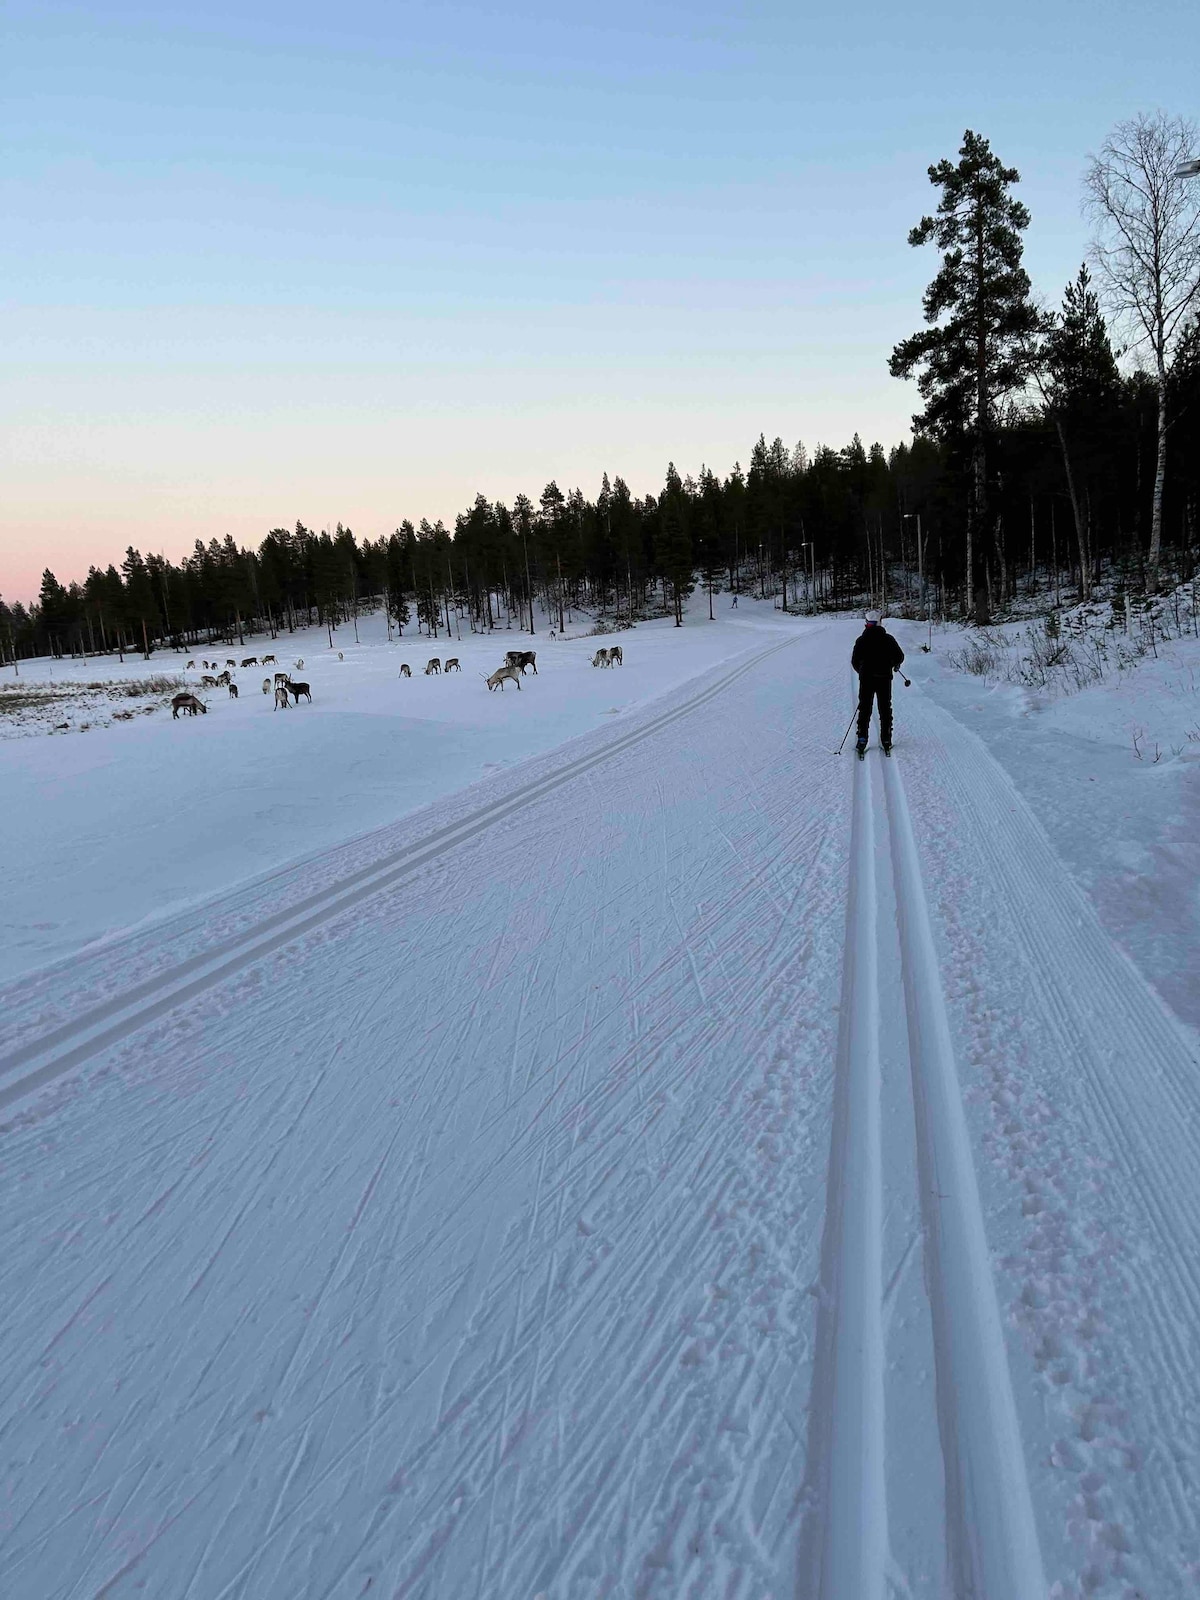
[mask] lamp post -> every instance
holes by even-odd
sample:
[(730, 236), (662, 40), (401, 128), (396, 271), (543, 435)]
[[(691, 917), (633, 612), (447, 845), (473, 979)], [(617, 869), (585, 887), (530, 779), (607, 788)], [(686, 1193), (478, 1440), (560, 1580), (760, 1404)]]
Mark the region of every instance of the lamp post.
[(929, 629), (927, 644), (924, 648), (927, 654), (931, 649), (932, 622), (924, 586), (923, 567), (923, 535), (921, 517), (921, 513), (907, 513), (902, 515), (902, 521), (913, 519), (917, 524), (918, 579), (922, 602), (925, 604)]
[(1181, 178), (1200, 176), (1200, 158), (1190, 158), (1179, 165), (1174, 171), (1174, 176)]
[(810, 552), (808, 559), (809, 599), (809, 615), (815, 614), (815, 549), (813, 541), (802, 541), (800, 546), (801, 550), (806, 549)]

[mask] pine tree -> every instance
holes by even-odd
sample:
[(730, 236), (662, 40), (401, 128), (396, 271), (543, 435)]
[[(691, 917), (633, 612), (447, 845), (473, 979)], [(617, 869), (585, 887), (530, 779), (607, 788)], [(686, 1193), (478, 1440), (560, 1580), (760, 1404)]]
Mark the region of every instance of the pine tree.
[(1093, 568), (1089, 476), (1106, 453), (1108, 422), (1117, 412), (1120, 396), (1120, 376), (1104, 318), (1085, 263), (1065, 290), (1062, 308), (1047, 331), (1043, 349), (1044, 374), (1040, 380), (1047, 416), (1054, 426), (1062, 454), (1078, 544), (1083, 597), (1090, 598)]
[(997, 428), (999, 402), (1026, 383), (1031, 338), (1039, 329), (1040, 319), (1030, 300), (1030, 281), (1022, 266), (1022, 234), (1031, 220), (1027, 209), (1008, 192), (1019, 179), (1018, 169), (1002, 166), (986, 139), (967, 129), (956, 166), (946, 159), (928, 168), (930, 182), (942, 191), (936, 216), (925, 216), (909, 234), (909, 244), (917, 248), (933, 240), (943, 253), (942, 266), (923, 297), (926, 328), (902, 341), (894, 348), (889, 365), (892, 376), (907, 378), (919, 367), (918, 389), (927, 405), (913, 420), (915, 428), (969, 447), (972, 468), (966, 543), (967, 604), (985, 613), (983, 597), (976, 594), (976, 561), (989, 518), (988, 448)]

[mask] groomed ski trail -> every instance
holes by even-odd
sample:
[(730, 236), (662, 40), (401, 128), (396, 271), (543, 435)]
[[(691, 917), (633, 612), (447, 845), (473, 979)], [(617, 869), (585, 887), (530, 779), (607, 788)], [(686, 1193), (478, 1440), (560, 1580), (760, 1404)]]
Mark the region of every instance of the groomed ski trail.
[[(800, 1592), (829, 1600), (882, 1600), (890, 1565), (885, 1457), (886, 1358), (883, 1316), (880, 1029), (902, 1025), (907, 1033), (916, 1155), (944, 1479), (946, 1581), (951, 1594), (983, 1600), (1041, 1600), (1046, 1586), (975, 1174), (920, 866), (898, 759), (880, 757), (853, 763), (853, 807), (841, 1013), (809, 1440), (810, 1527), (801, 1558)], [(895, 920), (890, 928), (878, 912), (877, 854), (885, 854), (892, 872)], [(903, 1025), (881, 1005), (881, 973), (898, 968), (904, 1002)], [(891, 1125), (889, 1140), (903, 1140), (905, 1127)]]
[[(260, 917), (237, 931), (97, 1003), (76, 1002), (66, 1019), (0, 1054), (0, 1111), (34, 1093), (155, 1020), (240, 972), (252, 963), (353, 911), (369, 898), (397, 888), (437, 858), (595, 768), (605, 764), (697, 710), (737, 682), (746, 672), (792, 642), (785, 640), (754, 651), (698, 689), (691, 687), (681, 703), (642, 719), (634, 728), (603, 740), (600, 747), (571, 759), (558, 758), (548, 770), (446, 827), (434, 830), (414, 844), (390, 851), (281, 909)], [(58, 969), (121, 969), (130, 962), (127, 951), (107, 950), (91, 961), (86, 953), (58, 964)], [(0, 1013), (10, 1016), (29, 1009), (31, 981), (24, 978), (0, 993)], [(160, 943), (170, 943), (170, 929), (156, 930)], [(271, 875), (271, 882), (289, 875), (286, 871)]]
[[(371, 1595), (723, 1600), (961, 1597), (1007, 1600), (1023, 1573), (1040, 1599), (1037, 1551), (1062, 1600), (1189, 1600), (1200, 1567), (1197, 1178), (1200, 1101), (1194, 1044), (1104, 932), (1020, 798), (976, 739), (917, 693), (905, 697), (894, 766), (833, 760), (827, 730), (843, 726), (844, 661), (832, 624), (744, 662), (736, 683), (693, 685), (616, 737), (596, 735), (427, 815), (317, 857), (162, 926), (95, 949), (5, 994), (4, 1047), (34, 1047), (9, 1082), (83, 1047), (88, 1055), (8, 1111), (0, 1169), (0, 1438), (12, 1467), (0, 1542), (0, 1593), (49, 1599), (360, 1600)], [(999, 1516), (1023, 1569), (978, 1538), (976, 1523)], [(241, 966), (181, 995), (231, 939)]]

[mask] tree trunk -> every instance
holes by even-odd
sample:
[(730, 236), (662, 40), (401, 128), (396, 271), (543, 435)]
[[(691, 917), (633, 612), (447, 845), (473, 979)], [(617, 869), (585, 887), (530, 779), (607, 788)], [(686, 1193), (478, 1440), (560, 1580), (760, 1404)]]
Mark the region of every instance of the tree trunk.
[(1158, 593), (1161, 546), (1163, 490), (1165, 478), (1167, 434), (1167, 407), (1165, 366), (1160, 354), (1158, 361), (1157, 453), (1152, 505), (1151, 531), (1147, 577), (1147, 589), (1150, 594)]
[(1091, 562), (1089, 544), (1089, 531), (1079, 499), (1066, 435), (1059, 415), (1054, 411), (1053, 416), (1063, 458), (1064, 468), (1077, 536), (1080, 562), (1082, 598), (1086, 601), (1091, 599)]

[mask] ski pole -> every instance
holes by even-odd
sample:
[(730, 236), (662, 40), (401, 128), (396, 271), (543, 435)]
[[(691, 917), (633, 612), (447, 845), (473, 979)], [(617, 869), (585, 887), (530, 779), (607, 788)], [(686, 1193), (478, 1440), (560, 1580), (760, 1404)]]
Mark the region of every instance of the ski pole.
[(854, 723), (857, 713), (853, 713), (840, 745), (834, 753), (840, 755), (850, 731)]
[(904, 684), (906, 688), (911, 686), (911, 680), (905, 676), (902, 672), (900, 675)]

